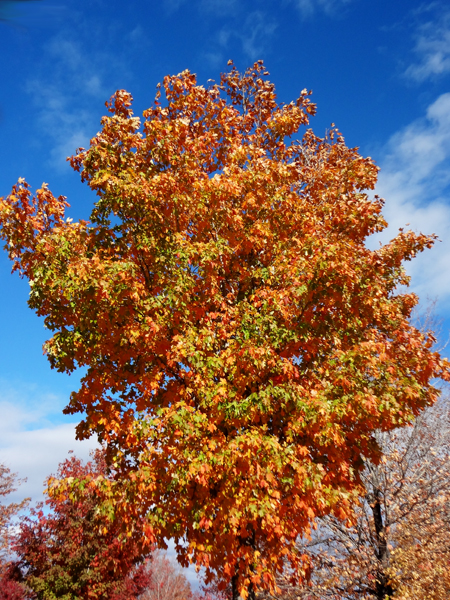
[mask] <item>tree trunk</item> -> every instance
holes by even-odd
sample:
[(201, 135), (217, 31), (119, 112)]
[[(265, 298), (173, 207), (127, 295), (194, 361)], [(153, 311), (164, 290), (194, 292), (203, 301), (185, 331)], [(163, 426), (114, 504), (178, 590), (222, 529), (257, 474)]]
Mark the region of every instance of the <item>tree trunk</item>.
[(231, 581), (232, 587), (232, 600), (239, 600), (239, 593), (237, 587), (237, 583), (238, 575), (236, 574), (232, 577)]
[[(237, 575), (233, 575), (231, 582), (232, 586), (232, 600), (240, 600), (240, 596), (237, 587)], [(249, 586), (248, 591), (248, 600), (256, 600), (256, 593), (253, 586), (252, 582)]]
[(383, 522), (383, 517), (381, 507), (380, 489), (376, 486), (374, 489), (374, 502), (372, 506), (372, 510), (376, 536), (377, 548), (377, 555), (380, 565), (380, 569), (377, 578), (375, 591), (377, 600), (383, 600), (390, 599), (392, 596), (394, 591), (391, 585), (387, 581), (385, 570), (387, 565), (388, 558), (388, 554), (385, 524)]
[[(255, 533), (252, 527), (250, 539), (246, 538), (240, 538), (241, 544), (244, 545), (250, 545), (254, 551), (256, 548), (256, 539)], [(238, 575), (236, 574), (231, 578), (232, 592), (232, 600), (239, 600), (240, 596), (238, 591), (237, 586)], [(256, 590), (253, 583), (250, 583), (247, 589), (248, 593), (247, 600), (256, 600)], [(251, 572), (254, 572), (255, 568), (254, 565), (250, 567)]]

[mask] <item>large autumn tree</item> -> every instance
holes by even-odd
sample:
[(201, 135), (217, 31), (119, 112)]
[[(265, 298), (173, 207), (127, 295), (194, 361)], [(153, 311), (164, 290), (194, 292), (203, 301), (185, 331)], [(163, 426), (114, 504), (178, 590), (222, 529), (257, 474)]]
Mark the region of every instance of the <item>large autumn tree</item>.
[[(411, 325), (409, 316), (418, 298), (397, 289), (408, 282), (402, 263), (433, 244), (434, 237), (405, 231), (375, 251), (365, 247), (366, 238), (387, 226), (381, 214), (383, 201), (366, 193), (375, 186), (378, 170), (372, 160), (347, 147), (341, 134), (333, 127), (322, 139), (306, 128), (315, 109), (305, 89), (294, 102), (280, 105), (261, 61), (241, 75), (234, 67), (206, 90), (189, 71), (166, 77), (153, 106), (144, 112), (143, 126), (131, 110), (132, 96), (121, 89), (112, 97), (100, 132), (70, 162), (97, 196), (89, 221), (72, 222), (65, 218), (66, 198), (55, 198), (45, 184), (33, 195), (22, 178), (0, 205), (1, 234), (15, 269), (31, 281), (30, 305), (54, 334), (44, 346), (52, 367), (67, 373), (85, 366), (80, 389), (72, 394), (66, 413), (87, 413), (76, 430), (80, 439), (96, 433), (108, 449), (107, 459), (121, 475), (117, 478), (91, 481), (132, 526), (136, 515), (147, 514), (147, 537), (163, 546), (167, 538), (173, 539), (182, 565), (192, 561), (245, 595), (272, 585), (287, 561), (296, 579), (307, 574), (308, 566), (295, 543), (314, 517), (329, 514), (345, 519), (352, 496), (358, 492), (364, 459), (376, 461), (380, 451), (373, 432), (389, 430), (408, 421), (439, 396), (432, 380), (448, 377), (448, 365), (431, 347), (434, 339)], [(53, 484), (53, 494), (65, 493), (63, 484)]]
[[(38, 600), (130, 600), (138, 597), (151, 583), (151, 573), (142, 562), (143, 549), (139, 535), (127, 536), (119, 519), (112, 520), (102, 510), (102, 499), (95, 487), (88, 486), (81, 499), (68, 496), (64, 498), (47, 498), (46, 505), (31, 510), (29, 515), (23, 517), (12, 546), (17, 558), (13, 570), (17, 579), (25, 582)], [(101, 451), (97, 450), (87, 465), (74, 456), (66, 460), (59, 466), (57, 476), (62, 479), (84, 481), (88, 478), (110, 477)]]

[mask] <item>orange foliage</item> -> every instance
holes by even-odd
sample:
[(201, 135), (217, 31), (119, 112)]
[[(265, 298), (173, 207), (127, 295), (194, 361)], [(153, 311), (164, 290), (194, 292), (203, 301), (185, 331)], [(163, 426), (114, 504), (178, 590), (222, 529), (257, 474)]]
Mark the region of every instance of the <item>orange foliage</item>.
[(317, 529), (301, 548), (310, 554), (314, 566), (312, 579), (307, 586), (290, 586), (284, 577), (277, 580), (282, 592), (275, 597), (280, 600), (390, 600), (447, 600), (450, 596), (450, 548), (448, 542), (450, 535), (450, 417), (448, 398), (425, 410), (416, 420), (413, 426), (377, 435), (383, 454), (379, 465), (368, 461), (362, 474), (366, 490), (355, 509), (356, 523), (347, 528), (331, 514), (317, 521)]
[(89, 221), (70, 222), (64, 218), (65, 198), (54, 198), (45, 185), (33, 196), (23, 179), (0, 204), (0, 228), (15, 268), (31, 280), (30, 303), (53, 333), (45, 348), (53, 368), (70, 373), (78, 366), (88, 367), (79, 390), (72, 394), (66, 413), (87, 412), (77, 429), (79, 439), (95, 433), (108, 445), (108, 460), (121, 475), (115, 482), (91, 482), (110, 490), (110, 503), (132, 527), (136, 514), (147, 513), (149, 542), (173, 538), (182, 565), (192, 561), (245, 595), (259, 588), (271, 588), (287, 559), (297, 580), (308, 574), (308, 560), (296, 548), (296, 538), (307, 531), (312, 518), (329, 513), (346, 519), (352, 497), (360, 490), (360, 472), (366, 458), (376, 461), (379, 453), (373, 430), (389, 430), (408, 421), (439, 396), (431, 380), (448, 377), (448, 364), (432, 349), (433, 337), (419, 332), (408, 320), (417, 297), (397, 292), (397, 286), (408, 282), (401, 264), (432, 244), (435, 237), (401, 231), (390, 243), (373, 252), (365, 247), (366, 236), (385, 228), (381, 198), (370, 199), (365, 191), (374, 187), (378, 170), (372, 160), (347, 147), (335, 127), (322, 139), (309, 130), (296, 137), (316, 110), (305, 89), (294, 103), (280, 105), (260, 61), (242, 75), (234, 67), (206, 90), (189, 71), (163, 79), (164, 101), (158, 92), (154, 105), (145, 112), (142, 133), (140, 120), (132, 115), (130, 93), (120, 90), (107, 105), (109, 113), (87, 150), (82, 149), (69, 161), (98, 197)]

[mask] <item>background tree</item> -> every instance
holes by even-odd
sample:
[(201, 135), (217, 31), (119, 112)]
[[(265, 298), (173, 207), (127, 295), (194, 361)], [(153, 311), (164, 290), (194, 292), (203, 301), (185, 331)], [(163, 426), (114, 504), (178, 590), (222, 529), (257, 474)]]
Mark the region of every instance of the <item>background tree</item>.
[(19, 503), (13, 503), (5, 504), (4, 501), (7, 496), (16, 491), (22, 480), (17, 480), (17, 474), (13, 474), (5, 465), (0, 463), (0, 572), (0, 600), (22, 600), (25, 596), (25, 587), (14, 578), (10, 563), (11, 559), (11, 549), (10, 545), (13, 528), (13, 519), (27, 506), (30, 499), (28, 498)]
[[(76, 600), (125, 599), (137, 598), (148, 585), (150, 574), (142, 566), (142, 547), (138, 533), (124, 538), (120, 519), (113, 520), (101, 512), (101, 500), (95, 487), (89, 487), (80, 501), (72, 497), (48, 498), (46, 502), (48, 514), (42, 506), (30, 511), (30, 516), (23, 517), (20, 529), (15, 538), (13, 548), (18, 557), (15, 567), (39, 600), (55, 599)], [(109, 477), (102, 451), (96, 451), (93, 455), (93, 460), (84, 465), (80, 459), (73, 457), (64, 461), (60, 466), (57, 475), (61, 478), (84, 480), (88, 477)]]
[(26, 588), (26, 586), (15, 579), (14, 573), (11, 573), (9, 569), (5, 569), (0, 577), (0, 600), (28, 600), (32, 597), (32, 593), (30, 596), (30, 590)]
[(179, 566), (175, 564), (161, 551), (155, 551), (145, 565), (150, 575), (151, 582), (141, 596), (141, 600), (194, 600), (194, 596), (192, 592), (190, 583), (182, 572)]
[[(417, 297), (396, 291), (408, 282), (402, 264), (433, 243), (434, 237), (405, 232), (374, 252), (365, 246), (366, 237), (387, 226), (381, 214), (383, 200), (369, 198), (366, 191), (374, 188), (378, 170), (371, 159), (348, 147), (335, 127), (322, 139), (307, 128), (301, 140), (296, 136), (316, 110), (305, 89), (294, 102), (280, 106), (261, 61), (241, 75), (234, 67), (206, 90), (189, 71), (164, 79), (164, 101), (158, 89), (155, 105), (144, 112), (143, 132), (131, 109), (131, 95), (121, 89), (112, 97), (99, 134), (70, 161), (98, 197), (89, 222), (65, 220), (66, 198), (55, 198), (44, 184), (34, 197), (23, 179), (0, 204), (0, 229), (15, 267), (31, 281), (30, 303), (54, 334), (45, 347), (52, 367), (69, 373), (79, 365), (88, 369), (65, 412), (87, 414), (76, 430), (81, 439), (95, 432), (107, 446), (107, 460), (117, 471), (118, 477), (89, 480), (108, 499), (111, 511), (132, 529), (143, 513), (148, 520), (147, 537), (162, 546), (172, 538), (182, 565), (193, 561), (225, 586), (231, 582), (233, 594), (254, 595), (257, 587), (271, 587), (287, 560), (295, 581), (308, 574), (308, 558), (297, 549), (296, 538), (305, 533), (314, 517), (332, 514), (339, 519), (347, 518), (352, 497), (361, 490), (360, 472), (366, 459), (375, 463), (380, 452), (373, 431), (388, 431), (408, 421), (439, 396), (433, 380), (448, 377), (448, 364), (432, 349), (433, 337), (416, 330), (408, 320)], [(53, 482), (52, 495), (63, 493), (65, 484)], [(79, 495), (91, 489), (82, 482)]]
[(22, 481), (17, 479), (17, 474), (12, 473), (4, 464), (0, 463), (0, 554), (0, 570), (4, 567), (10, 556), (10, 549), (11, 527), (13, 518), (17, 516), (28, 504), (30, 499), (28, 498), (19, 503), (5, 503), (5, 498), (17, 490)]
[(448, 543), (450, 532), (450, 422), (449, 401), (448, 396), (420, 415), (412, 426), (394, 432), (379, 434), (379, 442), (384, 454), (379, 464), (367, 462), (363, 474), (366, 492), (356, 509), (357, 523), (349, 528), (330, 515), (320, 520), (317, 528), (305, 549), (312, 554), (314, 568), (311, 586), (296, 587), (280, 579), (281, 594), (275, 597), (288, 600), (300, 598), (344, 600), (397, 599), (445, 600), (450, 597), (450, 547)]

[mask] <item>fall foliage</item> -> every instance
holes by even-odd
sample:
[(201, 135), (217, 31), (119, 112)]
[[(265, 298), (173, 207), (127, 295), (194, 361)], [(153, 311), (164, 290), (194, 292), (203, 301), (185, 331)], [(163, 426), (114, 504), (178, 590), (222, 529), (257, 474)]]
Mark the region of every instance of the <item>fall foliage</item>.
[(276, 576), (288, 564), (294, 581), (309, 574), (308, 556), (297, 548), (296, 539), (307, 532), (313, 519), (329, 514), (340, 520), (350, 517), (350, 504), (361, 490), (361, 471), (368, 460), (376, 464), (380, 451), (373, 431), (389, 431), (409, 421), (439, 396), (433, 380), (448, 377), (448, 364), (432, 349), (433, 335), (418, 331), (409, 320), (417, 296), (397, 291), (399, 285), (409, 283), (402, 264), (433, 244), (435, 236), (402, 231), (394, 240), (374, 251), (364, 245), (367, 237), (387, 226), (381, 214), (383, 201), (366, 193), (375, 186), (378, 168), (346, 144), (334, 125), (322, 139), (306, 127), (315, 110), (306, 89), (290, 104), (279, 104), (261, 61), (241, 75), (234, 67), (216, 84), (204, 89), (189, 71), (165, 78), (152, 107), (145, 111), (143, 125), (131, 110), (132, 95), (121, 89), (111, 99), (99, 133), (69, 161), (97, 196), (89, 221), (73, 222), (65, 217), (66, 198), (55, 198), (45, 183), (34, 196), (22, 178), (0, 205), (0, 227), (14, 269), (30, 280), (30, 304), (53, 334), (44, 347), (52, 367), (69, 373), (78, 367), (87, 367), (78, 391), (73, 392), (65, 413), (87, 413), (76, 429), (79, 439), (95, 433), (107, 447), (107, 461), (118, 475), (114, 478), (90, 478), (88, 488), (65, 481), (50, 481), (52, 498), (99, 489), (109, 510), (133, 532), (136, 520), (146, 515), (146, 538), (162, 547), (172, 538), (182, 565), (191, 561), (237, 593), (254, 597), (256, 588), (273, 588)]
[(350, 529), (330, 515), (318, 520), (318, 527), (309, 541), (304, 540), (303, 550), (311, 554), (314, 568), (311, 584), (300, 587), (290, 585), (285, 578), (278, 581), (281, 592), (276, 598), (287, 600), (356, 600), (385, 599), (412, 600), (447, 600), (450, 596), (450, 547), (448, 543), (450, 532), (450, 423), (449, 400), (448, 395), (437, 404), (425, 410), (416, 420), (413, 426), (377, 435), (383, 454), (380, 464), (367, 463), (361, 475), (365, 484), (365, 493), (356, 509), (357, 521)]
[[(15, 538), (13, 548), (18, 557), (14, 566), (18, 579), (22, 579), (38, 598), (44, 600), (55, 598), (71, 600), (130, 600), (138, 597), (149, 584), (150, 575), (141, 563), (141, 547), (137, 536), (123, 537), (120, 521), (111, 519), (101, 512), (101, 500), (95, 487), (86, 490), (81, 501), (70, 497), (56, 499), (51, 497), (46, 500), (48, 512), (44, 512), (43, 506), (30, 510), (30, 515), (23, 518), (20, 529)], [(93, 456), (93, 460), (84, 465), (80, 459), (72, 457), (60, 464), (57, 477), (83, 480), (89, 477), (108, 477), (102, 451), (97, 451)]]
[(9, 570), (5, 570), (0, 577), (0, 600), (27, 600), (31, 597), (29, 595), (29, 591), (24, 585), (24, 584), (16, 580), (13, 575)]

